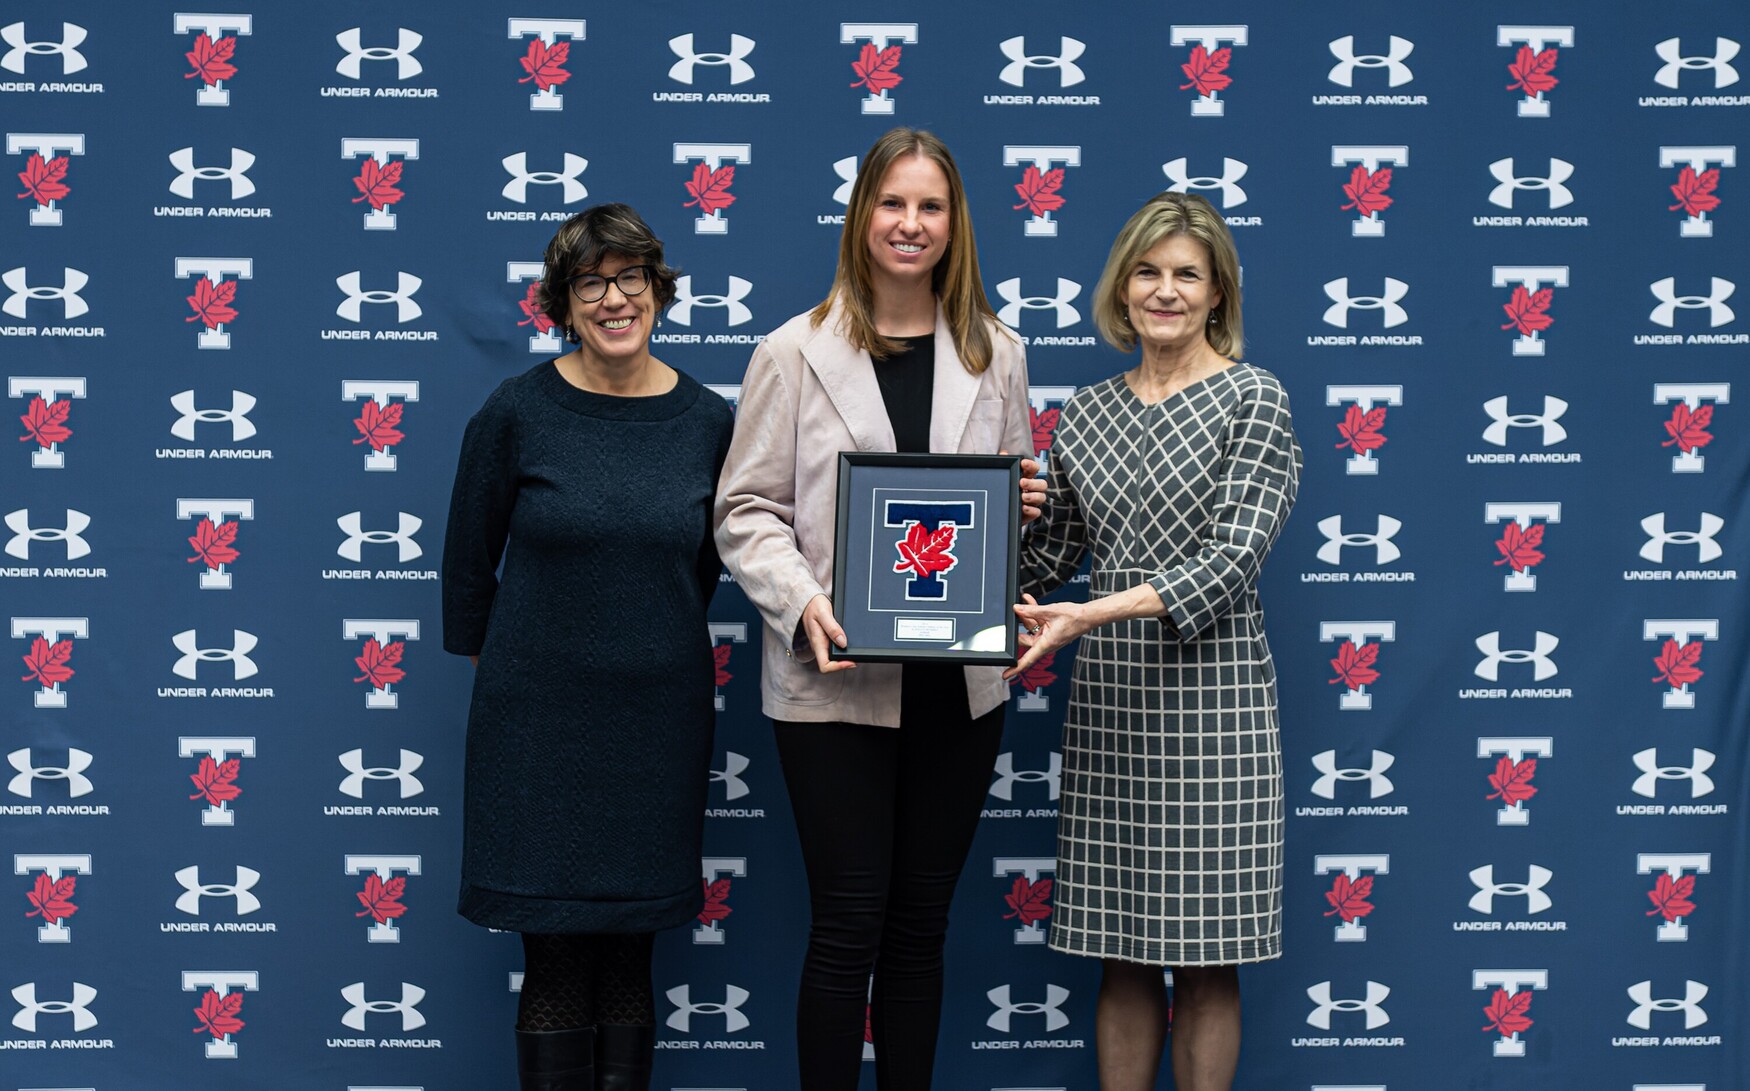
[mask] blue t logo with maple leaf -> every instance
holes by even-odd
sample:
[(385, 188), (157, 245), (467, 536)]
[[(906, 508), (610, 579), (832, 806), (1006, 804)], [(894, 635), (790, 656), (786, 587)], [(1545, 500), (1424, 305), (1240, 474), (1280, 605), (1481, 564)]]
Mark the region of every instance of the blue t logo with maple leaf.
[(947, 597), (947, 584), (941, 577), (959, 563), (952, 551), (958, 529), (974, 527), (974, 504), (964, 501), (887, 500), (885, 504), (883, 526), (904, 529), (906, 534), (894, 544), (899, 556), (892, 571), (907, 574), (906, 598), (912, 600), (941, 600)]

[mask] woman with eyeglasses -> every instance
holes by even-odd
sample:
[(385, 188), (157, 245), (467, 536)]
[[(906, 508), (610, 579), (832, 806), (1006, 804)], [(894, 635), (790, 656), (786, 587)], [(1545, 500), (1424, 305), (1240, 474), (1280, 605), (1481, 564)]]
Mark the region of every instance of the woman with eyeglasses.
[(710, 522), (715, 483), (728, 446), (733, 417), (724, 399), (650, 354), (649, 338), (658, 313), (675, 295), (676, 271), (664, 263), (661, 243), (630, 206), (604, 203), (569, 218), (548, 245), (538, 299), (574, 348), (500, 384), (466, 427), (451, 504), (443, 565), (444, 648), (476, 662), (466, 746), (461, 914), (478, 925), (522, 933), (526, 966), (515, 1031), (522, 1091), (643, 1091), (649, 1086), (655, 1026), (650, 974), (653, 932), (689, 922), (703, 905), (699, 862), (713, 722), (714, 669), (705, 611), (721, 573)]

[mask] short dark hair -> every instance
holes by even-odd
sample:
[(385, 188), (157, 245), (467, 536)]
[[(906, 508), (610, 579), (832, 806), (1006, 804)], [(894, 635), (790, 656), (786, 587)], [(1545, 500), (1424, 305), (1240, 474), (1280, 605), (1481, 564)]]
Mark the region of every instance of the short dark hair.
[(674, 299), (679, 271), (663, 261), (663, 245), (633, 208), (623, 203), (607, 203), (588, 208), (570, 217), (561, 225), (546, 248), (538, 303), (548, 318), (562, 330), (569, 322), (568, 280), (576, 274), (596, 269), (610, 255), (619, 255), (652, 268), (657, 311), (664, 308)]

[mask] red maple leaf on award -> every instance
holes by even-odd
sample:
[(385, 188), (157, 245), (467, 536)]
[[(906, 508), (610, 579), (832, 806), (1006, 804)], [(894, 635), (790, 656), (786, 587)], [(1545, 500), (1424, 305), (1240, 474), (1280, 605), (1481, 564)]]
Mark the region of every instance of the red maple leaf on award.
[(403, 416), (403, 403), (393, 402), (385, 408), (378, 406), (374, 399), (368, 399), (364, 403), (360, 416), (353, 421), (355, 427), (361, 434), (361, 438), (352, 441), (353, 445), (368, 442), (373, 451), (381, 451), (402, 441), (405, 435), (398, 429)]
[(27, 918), (41, 916), (45, 923), (53, 925), (77, 912), (77, 907), (70, 901), (75, 894), (76, 876), (67, 875), (58, 880), (51, 880), (46, 873), (38, 873), (33, 889), (25, 895), (34, 909), (26, 914)]
[(352, 180), (361, 195), (353, 199), (351, 203), (368, 201), (372, 209), (378, 211), (403, 199), (404, 193), (397, 187), (402, 178), (403, 164), (402, 160), (394, 160), (380, 167), (375, 158), (367, 156), (363, 161), (359, 175)]
[(1534, 524), (1523, 530), (1516, 521), (1508, 521), (1502, 537), (1494, 543), (1502, 558), (1492, 563), (1496, 566), (1507, 564), (1517, 573), (1523, 572), (1542, 562), (1546, 557), (1538, 548), (1542, 544), (1545, 527), (1541, 524)]
[(1695, 640), (1680, 646), (1673, 640), (1667, 639), (1662, 647), (1661, 654), (1653, 660), (1659, 672), (1651, 681), (1662, 682), (1677, 687), (1698, 681), (1705, 673), (1696, 666), (1702, 653), (1703, 643)]
[(1534, 1024), (1526, 1014), (1531, 1004), (1533, 993), (1528, 990), (1509, 995), (1504, 989), (1497, 988), (1485, 1012), (1489, 1022), (1481, 1029), (1486, 1032), (1495, 1032), (1505, 1037), (1527, 1030)]
[(378, 925), (385, 924), (391, 919), (400, 917), (406, 913), (407, 907), (399, 901), (405, 894), (406, 878), (397, 876), (385, 882), (373, 871), (367, 874), (364, 891), (355, 892), (355, 896), (364, 908), (355, 917), (371, 916)]
[(697, 917), (701, 924), (708, 925), (724, 919), (734, 911), (726, 902), (731, 890), (731, 880), (726, 877), (711, 881), (702, 880), (704, 901), (702, 908)]
[(50, 404), (38, 395), (31, 399), (27, 412), (19, 418), (26, 428), (26, 434), (18, 438), (22, 442), (34, 441), (43, 448), (70, 439), (71, 431), (64, 425), (70, 414), (70, 401), (61, 398)]
[(1502, 330), (1515, 329), (1521, 336), (1528, 336), (1535, 332), (1549, 328), (1553, 323), (1553, 318), (1546, 313), (1553, 299), (1553, 288), (1543, 288), (1534, 293), (1520, 285), (1515, 287), (1509, 302), (1502, 306), (1510, 321), (1500, 326)]
[(1011, 685), (1019, 684), (1026, 692), (1033, 693), (1054, 683), (1057, 678), (1056, 674), (1047, 669), (1053, 664), (1055, 652), (1046, 654), (1010, 681)]
[(1348, 924), (1373, 912), (1376, 907), (1366, 900), (1370, 897), (1374, 880), (1372, 876), (1362, 876), (1352, 882), (1346, 874), (1340, 872), (1336, 875), (1332, 888), (1324, 894), (1325, 898), (1333, 908), (1322, 915), (1327, 916), (1338, 915), (1344, 924)]
[(200, 1006), (192, 1010), (201, 1024), (193, 1029), (193, 1033), (207, 1033), (216, 1039), (221, 1039), (240, 1030), (247, 1024), (237, 1017), (244, 1000), (242, 992), (231, 992), (221, 998), (215, 990), (208, 989), (203, 995)]
[(699, 207), (703, 215), (709, 215), (734, 203), (736, 196), (728, 192), (733, 183), (735, 170), (733, 165), (727, 164), (714, 171), (701, 161), (696, 165), (691, 179), (685, 183), (685, 188), (694, 199), (685, 203), (683, 207)]
[(194, 294), (185, 298), (195, 313), (189, 317), (185, 318), (185, 322), (201, 321), (207, 329), (213, 329), (222, 324), (234, 321), (239, 313), (231, 306), (235, 298), (238, 282), (231, 280), (222, 280), (216, 283), (203, 276), (197, 279)]
[(1654, 889), (1646, 893), (1655, 908), (1647, 912), (1646, 916), (1660, 915), (1668, 922), (1693, 914), (1697, 907), (1689, 900), (1693, 895), (1695, 875), (1687, 875), (1673, 881), (1669, 873), (1660, 873)]
[(1054, 434), (1061, 415), (1061, 409), (1057, 408), (1048, 409), (1042, 412), (1029, 406), (1029, 411), (1034, 450), (1038, 452), (1049, 450), (1054, 440)]
[(726, 684), (734, 677), (727, 669), (731, 654), (732, 645), (728, 644), (717, 645), (713, 650), (715, 669), (715, 686), (721, 686)]
[(1037, 166), (1030, 164), (1025, 168), (1022, 181), (1015, 184), (1014, 189), (1021, 199), (1021, 203), (1011, 207), (1017, 210), (1025, 208), (1035, 217), (1064, 206), (1065, 198), (1058, 192), (1064, 179), (1064, 168), (1056, 168), (1042, 173)]
[(953, 524), (945, 524), (932, 533), (920, 522), (912, 522), (904, 539), (895, 545), (901, 559), (894, 564), (893, 571), (897, 573), (911, 572), (916, 578), (928, 578), (938, 573), (950, 571), (959, 561), (950, 551), (954, 545), (957, 527)]
[(240, 797), (241, 789), (234, 782), (240, 771), (240, 759), (231, 759), (217, 763), (210, 755), (202, 757), (197, 773), (190, 774), (190, 779), (198, 790), (187, 798), (191, 800), (202, 799), (211, 807)]
[(1019, 919), (1024, 926), (1049, 917), (1052, 909), (1050, 898), (1054, 883), (1053, 879), (1041, 879), (1037, 882), (1029, 882), (1025, 875), (1016, 876), (1009, 892), (1003, 897), (1011, 912), (1004, 914), (1003, 919)]
[(1194, 45), (1188, 61), (1180, 66), (1189, 83), (1179, 86), (1181, 90), (1195, 88), (1199, 96), (1207, 96), (1215, 91), (1228, 87), (1232, 81), (1225, 71), (1231, 59), (1231, 49), (1225, 47), (1210, 53), (1202, 44)]
[(391, 684), (401, 682), (406, 673), (398, 665), (403, 655), (405, 644), (401, 641), (394, 641), (382, 646), (375, 638), (368, 638), (359, 656), (355, 657), (355, 663), (363, 673), (354, 682), (368, 682), (375, 689), (382, 689)]
[(524, 298), (519, 303), (519, 307), (526, 316), (524, 320), (517, 323), (518, 327), (533, 324), (538, 334), (545, 334), (554, 328), (555, 324), (540, 306), (540, 281), (530, 281)]
[(895, 72), (901, 57), (901, 46), (893, 45), (878, 51), (872, 43), (864, 43), (857, 60), (852, 63), (853, 71), (860, 78), (851, 87), (866, 87), (872, 95), (896, 86), (904, 79)]
[(68, 680), (75, 674), (74, 670), (66, 665), (72, 650), (72, 640), (62, 640), (52, 645), (45, 639), (38, 637), (33, 640), (31, 652), (22, 658), (27, 668), (27, 674), (20, 679), (26, 681), (36, 681), (46, 688)]
[(1507, 90), (1521, 90), (1528, 95), (1534, 95), (1552, 89), (1560, 81), (1551, 74), (1557, 62), (1559, 50), (1552, 47), (1535, 54), (1528, 45), (1522, 45), (1517, 52), (1515, 60), (1509, 66), (1509, 72), (1514, 78), (1514, 82), (1507, 85)]
[(234, 76), (237, 70), (230, 62), (233, 57), (237, 42), (234, 36), (222, 36), (216, 40), (203, 32), (195, 39), (192, 49), (184, 55), (194, 70), (183, 75), (185, 79), (199, 77), (209, 86)]
[(562, 67), (567, 63), (569, 54), (569, 43), (560, 41), (548, 46), (537, 38), (531, 41), (528, 51), (518, 60), (528, 74), (518, 83), (535, 82), (539, 91), (544, 92), (570, 79), (572, 75)]
[(1373, 667), (1379, 652), (1379, 644), (1370, 642), (1359, 646), (1352, 641), (1344, 641), (1337, 657), (1329, 661), (1337, 676), (1328, 680), (1328, 684), (1343, 683), (1349, 690), (1356, 690), (1377, 680), (1380, 675)]
[(71, 191), (64, 181), (69, 167), (68, 157), (62, 155), (46, 161), (40, 153), (33, 152), (27, 161), (26, 169), (17, 175), (27, 190), (16, 196), (21, 199), (33, 199), (40, 205), (48, 205), (51, 201), (65, 198)]
[(1350, 199), (1350, 203), (1341, 206), (1341, 210), (1354, 209), (1363, 217), (1388, 208), (1393, 202), (1393, 198), (1385, 194), (1391, 185), (1392, 171), (1388, 166), (1371, 172), (1364, 166), (1359, 164), (1354, 167), (1349, 182), (1343, 185), (1343, 193)]
[(1672, 417), (1663, 424), (1671, 438), (1660, 445), (1665, 447), (1677, 445), (1684, 454), (1689, 454), (1710, 442), (1715, 437), (1707, 431), (1713, 415), (1713, 406), (1705, 405), (1691, 411), (1686, 404), (1679, 402), (1674, 406)]
[(1536, 759), (1529, 757), (1516, 763), (1503, 754), (1498, 760), (1495, 771), (1488, 777), (1490, 785), (1496, 790), (1487, 799), (1499, 799), (1507, 806), (1512, 806), (1535, 795), (1538, 789), (1530, 783), (1536, 773)]
[(1333, 446), (1337, 449), (1349, 448), (1361, 453), (1382, 447), (1388, 440), (1379, 430), (1385, 422), (1387, 409), (1382, 405), (1365, 412), (1357, 405), (1351, 405), (1346, 412), (1343, 421), (1337, 425), (1343, 441)]
[(1670, 186), (1670, 190), (1677, 199), (1677, 204), (1668, 207), (1668, 211), (1681, 209), (1691, 217), (1718, 208), (1721, 200), (1714, 192), (1719, 180), (1719, 168), (1709, 169), (1699, 174), (1690, 166), (1686, 165), (1681, 169), (1678, 181)]

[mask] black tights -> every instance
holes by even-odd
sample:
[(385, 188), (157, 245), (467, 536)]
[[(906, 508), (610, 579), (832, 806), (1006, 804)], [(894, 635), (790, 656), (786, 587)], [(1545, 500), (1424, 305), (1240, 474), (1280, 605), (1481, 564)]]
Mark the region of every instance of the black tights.
[(557, 1031), (602, 1024), (648, 1026), (655, 1022), (651, 981), (652, 933), (639, 934), (524, 934), (525, 972), (518, 1003), (517, 1031)]
[(867, 994), (876, 1058), (877, 1082), (882, 1091), (923, 1091), (930, 1086), (941, 1012), (944, 941), (953, 891), (972, 841), (1001, 737), (1003, 708), (970, 718), (961, 668), (905, 668), (900, 729), (841, 723), (776, 723), (776, 738), (795, 817), (810, 891), (812, 922), (796, 1014), (801, 1091), (854, 1091), (859, 1081)]

